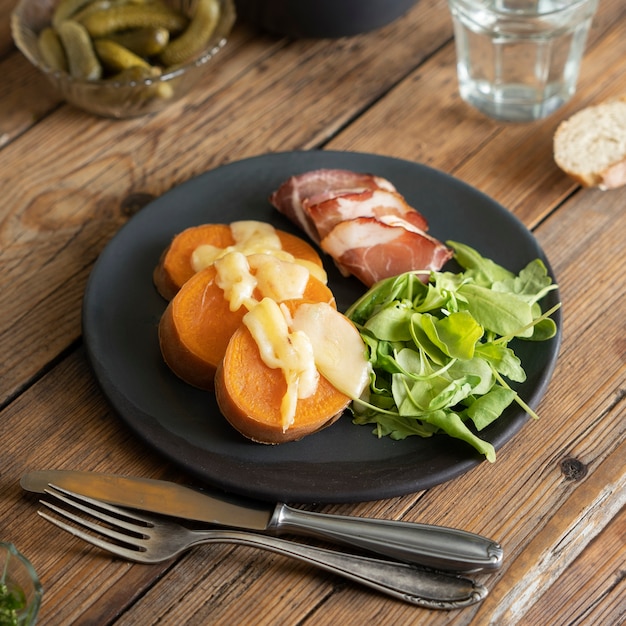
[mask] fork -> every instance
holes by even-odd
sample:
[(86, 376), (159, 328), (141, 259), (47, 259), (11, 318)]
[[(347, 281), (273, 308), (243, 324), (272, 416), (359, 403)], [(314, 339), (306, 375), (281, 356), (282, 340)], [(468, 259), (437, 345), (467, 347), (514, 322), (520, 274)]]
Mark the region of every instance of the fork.
[[(45, 492), (69, 509), (41, 499), (42, 504), (62, 518), (69, 520), (81, 528), (73, 526), (42, 510), (37, 513), (51, 523), (85, 541), (124, 559), (149, 564), (168, 560), (197, 545), (207, 543), (224, 543), (251, 546), (296, 559), (357, 582), (411, 604), (432, 609), (454, 609), (466, 607), (481, 601), (487, 596), (487, 589), (476, 581), (446, 573), (423, 569), (405, 563), (383, 560), (305, 545), (282, 539), (248, 532), (217, 529), (205, 530), (192, 530), (170, 520), (117, 507), (49, 484)], [(81, 512), (104, 524), (86, 518), (72, 511)]]

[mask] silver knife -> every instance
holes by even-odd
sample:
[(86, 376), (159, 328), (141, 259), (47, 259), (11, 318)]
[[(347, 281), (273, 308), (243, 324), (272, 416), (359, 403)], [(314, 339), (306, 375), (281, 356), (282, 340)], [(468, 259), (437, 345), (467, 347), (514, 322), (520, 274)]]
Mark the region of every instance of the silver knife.
[(270, 504), (229, 495), (216, 496), (171, 482), (101, 473), (61, 470), (32, 471), (22, 476), (20, 483), (24, 490), (42, 494), (50, 484), (112, 504), (185, 519), (199, 521), (234, 528), (243, 528), (275, 535), (297, 534), (353, 546), (400, 560), (442, 570), (458, 572), (489, 571), (497, 570), (502, 564), (503, 550), (497, 542), (483, 536), (457, 529), (416, 523), (325, 514), (299, 510), (282, 503)]

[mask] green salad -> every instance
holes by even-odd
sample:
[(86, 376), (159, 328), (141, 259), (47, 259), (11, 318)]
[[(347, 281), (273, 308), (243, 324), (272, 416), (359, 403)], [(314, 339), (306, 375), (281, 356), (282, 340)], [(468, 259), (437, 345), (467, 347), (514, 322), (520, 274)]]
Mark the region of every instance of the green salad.
[(496, 456), (493, 446), (476, 434), (497, 419), (512, 402), (517, 402), (531, 417), (538, 417), (506, 380), (519, 384), (527, 378), (521, 362), (509, 344), (515, 338), (536, 341), (548, 340), (557, 334), (557, 326), (550, 316), (559, 308), (560, 303), (543, 313), (539, 302), (548, 292), (557, 288), (540, 259), (533, 260), (516, 275), (463, 244), (447, 241), (462, 272), (409, 272), (378, 282), (345, 312), (358, 328), (367, 347), (372, 369), (370, 385), (363, 397), (352, 402), (353, 421), (357, 424), (375, 424), (374, 434), (400, 440), (413, 435), (427, 437), (442, 432), (467, 442), (493, 463)]

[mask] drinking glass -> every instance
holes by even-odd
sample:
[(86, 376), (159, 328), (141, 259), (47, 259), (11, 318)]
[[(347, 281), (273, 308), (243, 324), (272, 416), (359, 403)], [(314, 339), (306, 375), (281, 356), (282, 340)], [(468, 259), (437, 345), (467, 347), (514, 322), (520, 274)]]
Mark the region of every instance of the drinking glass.
[(453, 22), (457, 55), (457, 70), (460, 95), (468, 103), (490, 117), (507, 121), (532, 121), (548, 116), (571, 98), (575, 91), (587, 35), (599, 0), (448, 0)]

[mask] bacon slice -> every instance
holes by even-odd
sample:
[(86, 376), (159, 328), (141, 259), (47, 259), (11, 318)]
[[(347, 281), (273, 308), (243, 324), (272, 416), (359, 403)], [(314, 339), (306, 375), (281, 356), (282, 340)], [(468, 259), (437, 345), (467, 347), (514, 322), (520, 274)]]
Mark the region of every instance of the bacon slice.
[(402, 218), (420, 230), (425, 231), (428, 227), (427, 221), (419, 212), (409, 205), (399, 193), (382, 189), (376, 189), (340, 195), (312, 205), (306, 198), (303, 202), (303, 209), (311, 219), (317, 231), (318, 236), (318, 243), (340, 222), (361, 217), (374, 217), (383, 221), (387, 217), (393, 216)]
[(395, 217), (385, 222), (373, 217), (359, 217), (338, 223), (321, 242), (321, 248), (332, 257), (339, 268), (345, 275), (352, 274), (368, 287), (382, 279), (412, 270), (439, 270), (452, 256), (452, 251), (442, 243), (411, 225), (405, 220)]
[(394, 185), (382, 177), (339, 169), (318, 169), (290, 177), (270, 196), (269, 201), (276, 209), (305, 231), (313, 241), (320, 242), (314, 223), (303, 207), (304, 201), (311, 206), (338, 196), (351, 193), (357, 193), (371, 189), (384, 189), (388, 191), (395, 191)]

